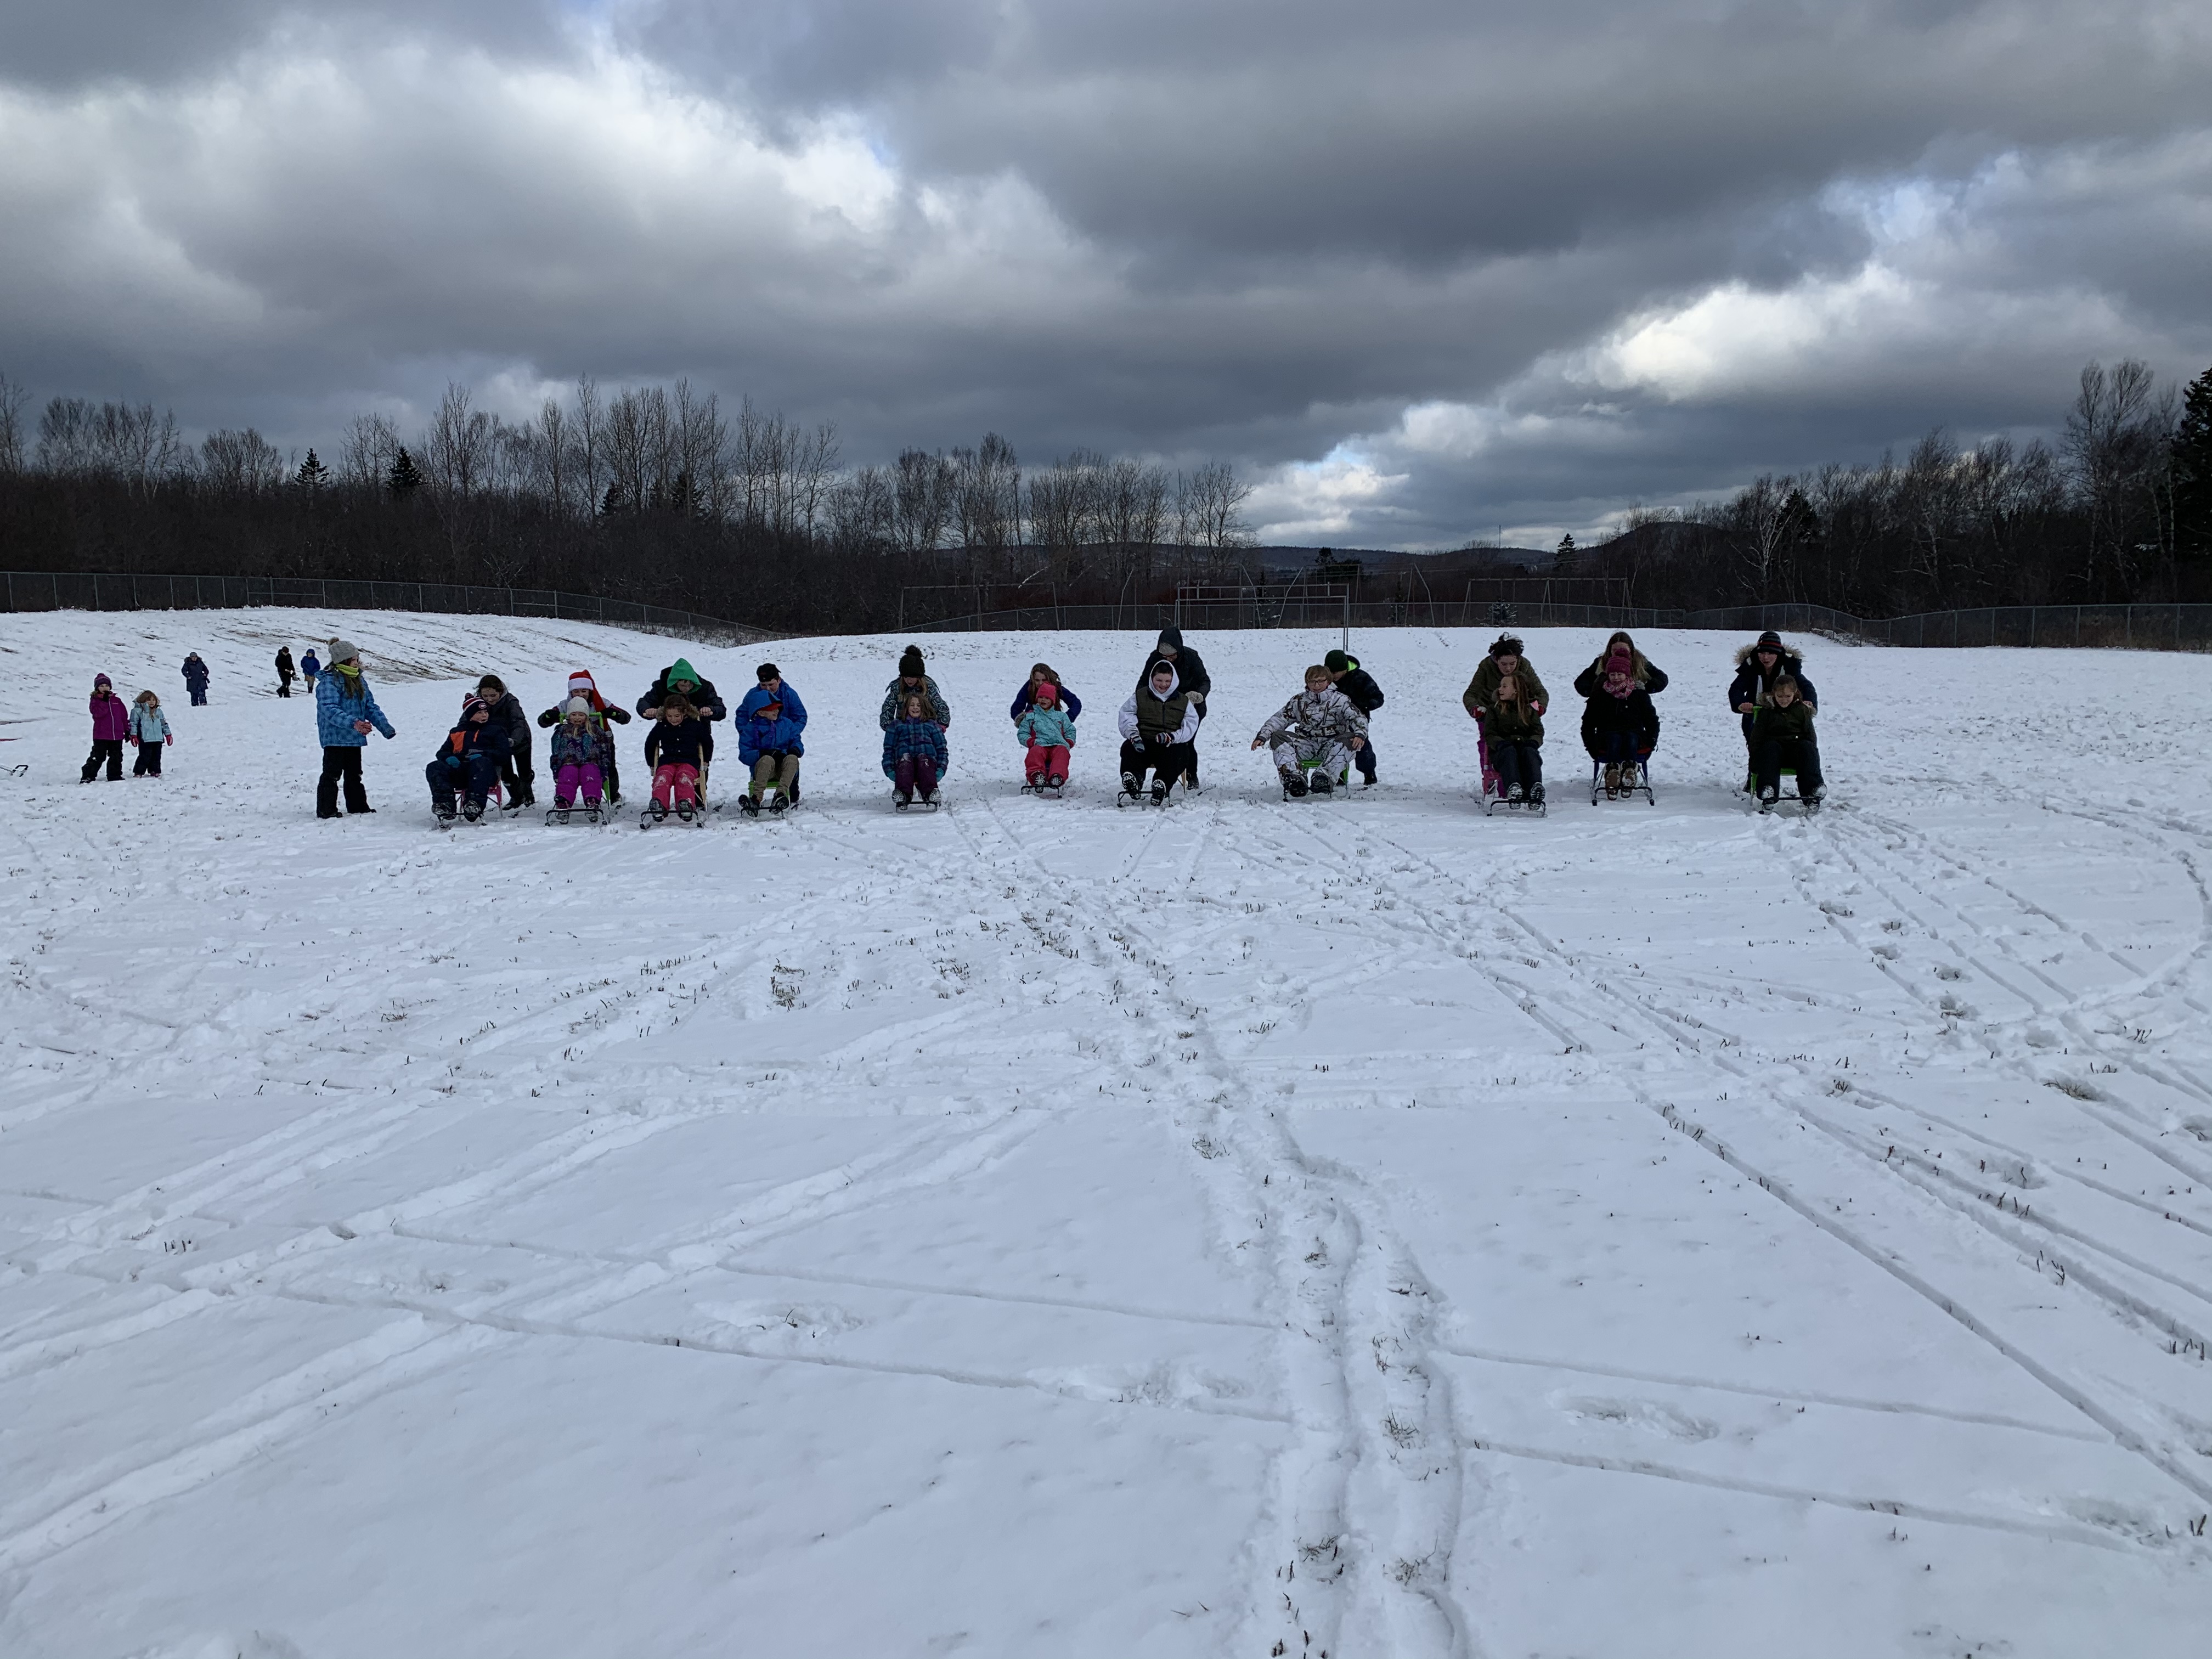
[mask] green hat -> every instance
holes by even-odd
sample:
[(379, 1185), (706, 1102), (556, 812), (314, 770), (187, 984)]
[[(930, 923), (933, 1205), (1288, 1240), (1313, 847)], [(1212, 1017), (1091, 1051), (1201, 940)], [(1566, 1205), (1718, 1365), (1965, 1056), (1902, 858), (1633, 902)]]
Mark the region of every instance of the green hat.
[(1346, 653), (1339, 648), (1327, 653), (1323, 659), (1325, 666), (1333, 673), (1340, 673), (1348, 671), (1350, 661)]
[(672, 685), (679, 680), (690, 682), (695, 684), (702, 684), (701, 678), (687, 659), (679, 658), (665, 672), (665, 683)]

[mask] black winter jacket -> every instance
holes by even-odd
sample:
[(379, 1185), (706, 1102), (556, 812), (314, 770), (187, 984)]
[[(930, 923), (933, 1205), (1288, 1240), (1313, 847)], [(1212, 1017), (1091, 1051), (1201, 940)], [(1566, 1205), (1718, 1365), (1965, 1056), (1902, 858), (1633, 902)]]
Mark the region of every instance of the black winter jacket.
[(466, 720), (451, 729), (437, 754), (440, 760), (453, 757), (483, 756), (495, 764), (508, 759), (512, 748), (508, 729), (495, 717), (480, 726)]
[[(1649, 661), (1639, 650), (1634, 653), (1633, 666), (1635, 682), (1643, 691), (1655, 695), (1663, 692), (1669, 683), (1669, 676)], [(1601, 654), (1577, 676), (1573, 683), (1575, 692), (1587, 699), (1601, 690), (1606, 657)]]
[[(1747, 701), (1765, 708), (1771, 701), (1772, 681), (1785, 673), (1796, 681), (1802, 702), (1817, 707), (1819, 700), (1814, 685), (1804, 674), (1801, 656), (1787, 650), (1779, 656), (1774, 675), (1764, 678), (1756, 661), (1756, 646), (1740, 650), (1737, 656), (1738, 671), (1729, 690), (1728, 703), (1732, 711)], [(1740, 720), (1747, 739), (1752, 736), (1754, 715), (1744, 714)]]
[(1201, 657), (1196, 650), (1187, 646), (1179, 648), (1175, 657), (1169, 659), (1156, 647), (1149, 655), (1137, 682), (1137, 689), (1141, 690), (1147, 685), (1154, 667), (1165, 661), (1176, 672), (1178, 693), (1203, 699), (1211, 696), (1211, 682)]
[(704, 748), (709, 736), (704, 720), (688, 718), (678, 725), (658, 720), (646, 737), (645, 751), (647, 764), (657, 769), (659, 765), (676, 764), (702, 768)]
[(1638, 689), (1622, 699), (1603, 691), (1587, 698), (1580, 728), (1586, 750), (1594, 758), (1602, 758), (1605, 734), (1626, 731), (1635, 738), (1638, 753), (1649, 754), (1656, 746), (1660, 723), (1649, 694)]
[(491, 706), (490, 726), (502, 728), (507, 733), (509, 752), (526, 757), (532, 751), (532, 732), (531, 723), (519, 697), (511, 690), (503, 693)]
[(1384, 694), (1371, 676), (1353, 659), (1350, 671), (1335, 680), (1335, 688), (1345, 695), (1363, 714), (1371, 714), (1384, 705)]

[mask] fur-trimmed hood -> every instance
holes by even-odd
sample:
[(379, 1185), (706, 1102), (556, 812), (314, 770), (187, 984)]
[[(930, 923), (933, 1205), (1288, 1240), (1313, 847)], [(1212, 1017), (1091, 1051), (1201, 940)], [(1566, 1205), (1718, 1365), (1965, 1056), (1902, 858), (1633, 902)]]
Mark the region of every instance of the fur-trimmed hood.
[[(1785, 645), (1779, 648), (1779, 665), (1782, 670), (1790, 672), (1794, 678), (1802, 661), (1802, 653), (1796, 647)], [(1756, 641), (1740, 647), (1735, 655), (1735, 665), (1740, 669), (1747, 666), (1759, 648)]]

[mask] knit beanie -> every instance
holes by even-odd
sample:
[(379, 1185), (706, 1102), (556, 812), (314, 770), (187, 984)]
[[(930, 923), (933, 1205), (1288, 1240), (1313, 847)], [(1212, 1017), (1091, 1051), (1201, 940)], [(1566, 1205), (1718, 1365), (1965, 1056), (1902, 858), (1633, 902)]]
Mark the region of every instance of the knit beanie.
[(901, 678), (921, 678), (926, 675), (926, 666), (923, 656), (918, 646), (909, 645), (903, 652), (899, 660), (898, 673)]
[(1058, 687), (1049, 681), (1038, 683), (1033, 693), (1033, 701), (1038, 705), (1051, 706), (1055, 702), (1058, 696)]
[(1350, 660), (1346, 653), (1340, 649), (1333, 649), (1326, 653), (1323, 660), (1326, 667), (1333, 674), (1348, 672)]
[(327, 660), (334, 665), (357, 659), (359, 654), (358, 648), (349, 641), (341, 639), (334, 639), (329, 641)]
[(564, 714), (572, 715), (580, 714), (588, 715), (592, 712), (590, 702), (581, 695), (569, 698), (564, 707)]
[(95, 690), (102, 686), (112, 686), (112, 681), (108, 676), (104, 673), (97, 674), (94, 684)]
[(471, 694), (465, 698), (461, 712), (461, 720), (463, 723), (470, 722), (479, 711), (489, 714), (489, 705), (483, 698)]
[(1762, 633), (1757, 643), (1759, 647), (1782, 649), (1783, 642), (1778, 634), (1771, 629)]

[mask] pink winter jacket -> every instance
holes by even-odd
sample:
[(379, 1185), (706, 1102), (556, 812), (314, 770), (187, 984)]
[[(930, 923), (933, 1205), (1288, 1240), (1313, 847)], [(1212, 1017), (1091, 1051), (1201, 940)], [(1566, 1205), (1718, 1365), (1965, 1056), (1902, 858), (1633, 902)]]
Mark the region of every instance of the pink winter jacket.
[(88, 701), (94, 725), (93, 734), (94, 740), (122, 740), (129, 736), (129, 704), (112, 693), (105, 696), (95, 694)]

